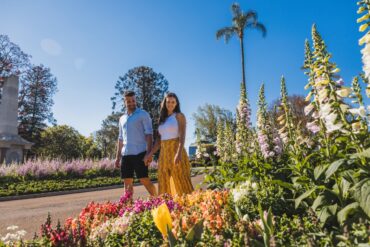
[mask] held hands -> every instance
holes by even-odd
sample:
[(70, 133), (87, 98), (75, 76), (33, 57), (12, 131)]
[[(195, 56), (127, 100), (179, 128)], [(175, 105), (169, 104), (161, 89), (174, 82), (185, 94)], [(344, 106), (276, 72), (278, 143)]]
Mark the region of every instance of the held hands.
[(143, 160), (146, 166), (147, 166), (152, 162), (153, 158), (152, 159), (153, 154), (152, 156), (151, 152), (149, 152), (144, 156)]

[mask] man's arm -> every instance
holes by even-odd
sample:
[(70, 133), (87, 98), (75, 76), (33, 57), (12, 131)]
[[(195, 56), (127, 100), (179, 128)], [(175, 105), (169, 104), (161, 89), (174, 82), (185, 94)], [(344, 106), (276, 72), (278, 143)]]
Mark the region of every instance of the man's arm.
[(120, 164), (121, 160), (121, 151), (123, 147), (123, 142), (122, 140), (118, 140), (117, 144), (117, 148), (116, 157), (115, 164), (116, 168), (118, 168)]
[(153, 144), (153, 136), (152, 134), (148, 134), (146, 135), (145, 136), (147, 145), (146, 152), (149, 153), (151, 152)]
[(121, 159), (121, 154), (123, 146), (123, 135), (121, 125), (121, 120), (119, 120), (118, 129), (119, 127), (119, 134), (117, 144), (116, 158), (115, 162), (115, 166), (117, 169), (120, 165)]

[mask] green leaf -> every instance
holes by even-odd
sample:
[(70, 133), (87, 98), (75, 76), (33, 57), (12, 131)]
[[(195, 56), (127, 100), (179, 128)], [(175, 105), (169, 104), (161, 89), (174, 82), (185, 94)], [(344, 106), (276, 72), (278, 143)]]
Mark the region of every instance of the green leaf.
[(342, 193), (342, 196), (345, 200), (348, 196), (348, 192), (350, 188), (351, 184), (351, 183), (346, 180), (346, 179), (342, 177), (340, 185)]
[(186, 237), (186, 240), (192, 242), (196, 241), (201, 239), (201, 236), (203, 232), (203, 224), (204, 220), (200, 220), (191, 228)]
[(365, 178), (355, 185), (353, 189), (354, 191), (354, 196), (355, 200), (359, 203), (360, 206), (366, 214), (370, 217), (370, 178)]
[(166, 225), (168, 237), (168, 242), (169, 240), (170, 247), (175, 247), (177, 243), (177, 241), (174, 235), (168, 225)]
[(359, 203), (355, 202), (353, 202), (342, 209), (338, 212), (337, 217), (338, 221), (342, 226), (347, 219), (349, 215), (356, 211), (359, 207)]
[(326, 179), (327, 179), (333, 175), (337, 170), (345, 161), (345, 159), (341, 159), (336, 161), (335, 161), (332, 163), (331, 164), (326, 171), (325, 176), (326, 174)]
[(304, 193), (297, 198), (295, 200), (295, 208), (298, 208), (299, 204), (300, 206), (301, 201), (310, 196), (316, 189), (317, 188), (313, 188), (309, 190)]
[(294, 189), (294, 188), (293, 184), (279, 180), (272, 180), (271, 183), (274, 184), (278, 185), (284, 188), (290, 189)]
[(235, 205), (235, 210), (240, 220), (243, 216), (243, 215), (238, 205)]
[(270, 233), (268, 234), (273, 235), (274, 233), (274, 227), (273, 220), (273, 216), (271, 208), (271, 206), (268, 211), (268, 213), (266, 221), (269, 227)]
[(320, 206), (324, 205), (327, 201), (325, 196), (323, 195), (319, 195), (314, 201), (311, 207), (312, 209), (316, 211), (317, 208), (320, 208)]
[(364, 157), (365, 158), (370, 158), (370, 148), (367, 149), (363, 151), (364, 152), (356, 153), (350, 156), (351, 159), (360, 158)]
[(337, 204), (334, 205), (328, 206), (326, 206), (322, 207), (320, 211), (317, 211), (317, 215), (319, 219), (322, 224), (326, 224), (325, 223), (329, 217), (333, 216), (335, 213), (337, 208)]
[(315, 180), (318, 180), (324, 171), (327, 169), (328, 165), (320, 165), (316, 167), (315, 166), (314, 172), (314, 176)]

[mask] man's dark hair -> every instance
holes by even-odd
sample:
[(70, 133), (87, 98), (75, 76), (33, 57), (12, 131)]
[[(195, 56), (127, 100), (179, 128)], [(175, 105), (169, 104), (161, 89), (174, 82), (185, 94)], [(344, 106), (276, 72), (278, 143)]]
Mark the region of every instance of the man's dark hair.
[(130, 97), (135, 96), (135, 92), (133, 91), (127, 91), (124, 93), (124, 97)]

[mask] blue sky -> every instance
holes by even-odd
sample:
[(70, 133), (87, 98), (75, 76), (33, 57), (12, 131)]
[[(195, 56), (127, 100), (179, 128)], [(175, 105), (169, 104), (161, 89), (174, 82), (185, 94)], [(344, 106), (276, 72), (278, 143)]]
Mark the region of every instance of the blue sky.
[[(235, 1), (223, 0), (186, 0), (181, 1), (161, 0), (130, 0), (119, 1), (77, 0), (50, 1), (44, 0), (0, 0), (1, 9), (0, 22), (0, 32), (7, 35), (27, 53), (31, 55), (33, 64), (43, 64), (49, 67), (58, 80), (58, 92), (55, 96), (53, 111), (58, 123), (71, 125), (86, 136), (99, 129), (102, 121), (111, 111), (111, 101), (118, 76), (123, 75), (131, 68), (142, 65), (150, 66), (157, 72), (161, 73), (169, 80), (169, 90), (177, 93), (181, 101), (183, 111), (188, 119), (188, 132), (187, 145), (194, 139), (193, 135), (194, 129), (192, 115), (200, 105), (207, 103), (216, 104), (233, 111), (238, 103), (241, 72), (239, 42), (233, 38), (228, 45), (223, 40), (217, 41), (214, 34), (218, 29), (232, 24), (230, 6)], [(247, 87), (253, 113), (251, 118), (255, 119), (256, 104), (259, 87), (263, 81), (266, 87), (266, 96), (269, 103), (280, 95), (280, 76), (285, 75), (289, 94), (306, 94), (303, 88), (307, 80), (300, 68), (303, 62), (304, 40), (310, 37), (311, 25), (315, 22), (333, 56), (333, 60), (341, 69), (341, 75), (347, 84), (361, 71), (361, 56), (358, 41), (361, 35), (358, 31), (356, 1), (344, 0), (278, 0), (242, 0), (238, 2), (244, 10), (253, 9), (258, 12), (260, 22), (264, 23), (268, 31), (265, 39), (257, 31), (248, 31), (245, 42)]]

